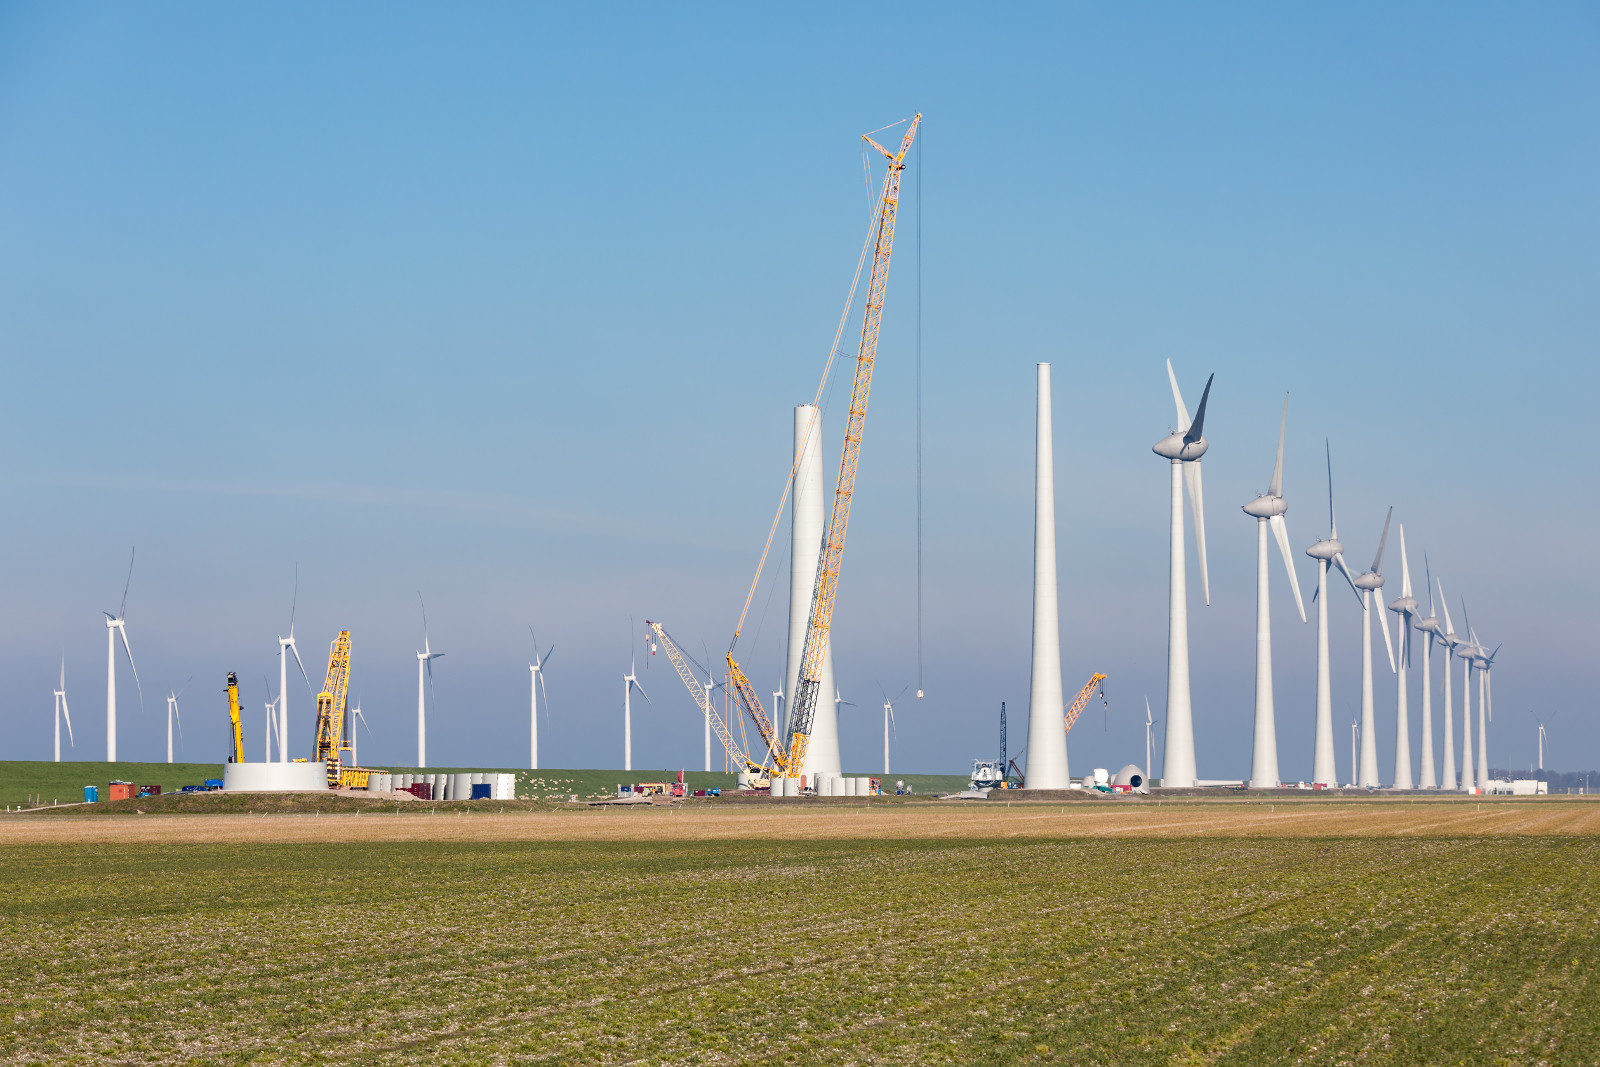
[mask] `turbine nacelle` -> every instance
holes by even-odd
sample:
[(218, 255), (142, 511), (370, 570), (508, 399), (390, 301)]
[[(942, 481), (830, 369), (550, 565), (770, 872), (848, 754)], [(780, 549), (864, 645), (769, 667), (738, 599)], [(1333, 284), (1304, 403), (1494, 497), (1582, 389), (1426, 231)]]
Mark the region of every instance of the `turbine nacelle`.
[(1375, 591), (1379, 590), (1384, 584), (1385, 578), (1381, 573), (1370, 571), (1353, 577), (1352, 581), (1357, 589)]
[(1269, 494), (1263, 494), (1242, 506), (1242, 510), (1247, 514), (1260, 519), (1268, 519), (1285, 514), (1288, 508), (1286, 501), (1280, 497)]
[[(1403, 596), (1391, 602), (1387, 606), (1389, 610), (1398, 614), (1415, 616), (1418, 608), (1415, 597)], [(1419, 619), (1412, 624), (1421, 628)]]
[(1342, 554), (1344, 547), (1341, 541), (1333, 538), (1317, 540), (1306, 549), (1306, 554), (1312, 558), (1331, 563)]
[(1443, 638), (1443, 627), (1441, 621), (1435, 616), (1430, 616), (1426, 618), (1418, 618), (1414, 620), (1413, 624), (1418, 630), (1432, 634), (1441, 639)]
[(1190, 441), (1183, 432), (1175, 432), (1155, 443), (1151, 448), (1154, 453), (1167, 459), (1188, 462), (1197, 461), (1203, 456), (1208, 448), (1208, 441), (1202, 436)]

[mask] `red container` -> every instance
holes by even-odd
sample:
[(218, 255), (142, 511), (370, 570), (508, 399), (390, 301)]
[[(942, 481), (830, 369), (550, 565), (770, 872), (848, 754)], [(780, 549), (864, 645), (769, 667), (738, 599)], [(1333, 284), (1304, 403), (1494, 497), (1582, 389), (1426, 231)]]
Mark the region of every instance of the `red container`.
[(113, 801), (117, 800), (134, 799), (135, 793), (134, 783), (113, 782), (108, 785), (108, 800)]
[(139, 788), (140, 795), (147, 796), (160, 796), (162, 788), (158, 783), (157, 785), (146, 785)]

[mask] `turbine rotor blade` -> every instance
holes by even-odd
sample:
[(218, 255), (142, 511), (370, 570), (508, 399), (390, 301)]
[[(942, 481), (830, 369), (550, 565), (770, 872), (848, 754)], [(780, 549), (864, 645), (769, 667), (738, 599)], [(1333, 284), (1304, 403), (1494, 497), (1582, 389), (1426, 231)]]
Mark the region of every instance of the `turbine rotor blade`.
[(1341, 552), (1335, 555), (1334, 561), (1338, 569), (1343, 575), (1356, 598), (1359, 604), (1363, 601), (1360, 590), (1354, 584), (1353, 575)]
[(1380, 543), (1372, 565), (1370, 571), (1381, 575), (1381, 567), (1393, 509), (1391, 505), (1387, 514)]
[(1402, 576), (1401, 593), (1402, 597), (1412, 597), (1413, 593), (1410, 578), (1403, 523), (1399, 527), (1400, 552), (1402, 563)]
[(1209, 586), (1204, 524), (1203, 491), (1200, 459), (1182, 464), (1195, 525), (1195, 533), (1200, 572), (1205, 603), (1209, 605)]
[(1210, 390), (1214, 376), (1214, 372), (1208, 379), (1194, 420), (1184, 437), (1185, 443), (1191, 443), (1200, 439), (1203, 435), (1203, 428)]
[(61, 697), (62, 703), (62, 710), (65, 717), (69, 732), (69, 745), (75, 748), (75, 740), (73, 740), (73, 734), (70, 716), (70, 711), (67, 704), (67, 699), (64, 690)]
[(1284, 516), (1280, 514), (1269, 517), (1269, 526), (1276, 540), (1285, 565), (1301, 619), (1303, 623), (1307, 621), (1302, 595), (1293, 561), (1293, 556)]
[(290, 651), (292, 651), (301, 671), (309, 693), (314, 699), (315, 695), (309, 681), (309, 677), (304, 667), (303, 662), (298, 653), (297, 647), (292, 640), (287, 646)]
[(1442, 580), (1435, 577), (1434, 581), (1438, 589), (1440, 606), (1444, 613), (1445, 619), (1445, 628), (1447, 633), (1454, 633), (1453, 623), (1449, 613), (1447, 598), (1442, 588)]
[(1170, 358), (1166, 362), (1166, 367), (1172, 391), (1179, 423), (1178, 428), (1179, 432), (1187, 432), (1190, 427), (1191, 422), (1172, 367)]
[(1387, 623), (1387, 611), (1378, 590), (1372, 590), (1372, 597), (1378, 618), (1379, 626), (1382, 632), (1392, 673), (1396, 673), (1396, 664), (1393, 645), (1391, 640)]
[(1338, 540), (1331, 473), (1331, 446), (1325, 437), (1325, 448), (1327, 465), (1329, 506), (1330, 512), (1330, 539)]
[(1269, 490), (1269, 494), (1275, 497), (1282, 497), (1283, 460), (1288, 398), (1288, 394), (1286, 393), (1280, 425), (1280, 432), (1274, 469)]
[(129, 589), (131, 586), (131, 575), (133, 570), (136, 553), (136, 546), (130, 551), (130, 565), (125, 585), (124, 594), (116, 618), (120, 620), (124, 616), (126, 601)]
[(117, 629), (123, 643), (130, 667), (134, 675), (139, 696), (141, 713), (143, 712), (142, 687), (139, 681), (136, 666), (134, 662), (124, 626), (119, 625)]

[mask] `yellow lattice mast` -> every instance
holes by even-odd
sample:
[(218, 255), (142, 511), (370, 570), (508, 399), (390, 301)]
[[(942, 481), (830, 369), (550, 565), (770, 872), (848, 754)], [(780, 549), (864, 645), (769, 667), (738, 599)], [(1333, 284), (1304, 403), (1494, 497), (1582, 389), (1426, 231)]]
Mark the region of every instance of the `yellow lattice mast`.
[(860, 453), (891, 258), (901, 176), (921, 119), (920, 113), (911, 120), (897, 154), (885, 149), (869, 136), (863, 138), (888, 160), (878, 206), (877, 229), (856, 367), (832, 512), (819, 558), (811, 610), (790, 722), (785, 777), (798, 777), (804, 760), (819, 693), (821, 667), (829, 634)]
[(338, 787), (342, 781), (341, 752), (349, 749), (344, 737), (344, 729), (350, 665), (350, 631), (342, 631), (330, 645), (329, 663), (323, 690), (317, 695), (317, 730), (315, 759), (326, 766), (329, 787)]

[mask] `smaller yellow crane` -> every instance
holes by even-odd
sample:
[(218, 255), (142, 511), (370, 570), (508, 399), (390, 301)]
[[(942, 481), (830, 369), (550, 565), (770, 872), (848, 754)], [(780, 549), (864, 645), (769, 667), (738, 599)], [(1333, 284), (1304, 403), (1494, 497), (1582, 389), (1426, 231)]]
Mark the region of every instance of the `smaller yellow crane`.
[(1097, 690), (1101, 690), (1102, 703), (1106, 703), (1102, 686), (1108, 675), (1095, 672), (1065, 711), (1065, 731), (1069, 732)]
[(242, 733), (241, 711), (236, 673), (231, 671), (227, 675), (227, 690), (229, 701), (229, 711), (233, 733), (233, 750), (229, 762), (238, 763), (244, 762), (244, 751)]

